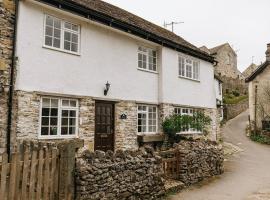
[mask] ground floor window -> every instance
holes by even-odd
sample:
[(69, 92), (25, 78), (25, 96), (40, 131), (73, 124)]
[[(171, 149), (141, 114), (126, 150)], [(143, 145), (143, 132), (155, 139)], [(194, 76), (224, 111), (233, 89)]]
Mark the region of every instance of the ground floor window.
[(138, 125), (138, 133), (156, 133), (157, 131), (157, 118), (158, 114), (157, 113), (158, 111), (157, 106), (142, 105), (138, 105), (138, 119), (137, 117)]
[(41, 100), (40, 123), (40, 136), (43, 137), (73, 137), (77, 134), (78, 120), (78, 101), (76, 100), (60, 98), (43, 97)]
[[(195, 111), (196, 112), (200, 112), (199, 111), (198, 109), (191, 108), (175, 107), (174, 109), (174, 113), (178, 115), (185, 115), (194, 116)], [(187, 123), (188, 124), (183, 124), (181, 128), (182, 128), (182, 132), (181, 130), (180, 134), (188, 133), (192, 134), (193, 133), (201, 133), (202, 131), (198, 129), (191, 128), (189, 124)], [(196, 118), (193, 119), (196, 120)]]

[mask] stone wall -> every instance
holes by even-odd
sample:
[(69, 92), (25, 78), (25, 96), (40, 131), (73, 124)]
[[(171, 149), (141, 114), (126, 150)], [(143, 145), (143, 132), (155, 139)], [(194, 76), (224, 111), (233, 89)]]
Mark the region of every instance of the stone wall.
[(209, 177), (222, 174), (224, 170), (223, 161), (224, 163), (224, 156), (222, 146), (212, 142), (208, 141), (201, 141), (197, 140), (195, 141), (182, 141), (177, 145), (177, 149), (180, 154), (180, 158), (179, 162), (180, 164), (180, 173), (179, 180), (188, 185), (196, 183), (205, 179)]
[[(186, 185), (190, 185), (196, 183), (212, 176), (223, 174), (224, 168), (223, 164), (224, 160), (224, 155), (223, 151), (222, 146), (214, 142), (201, 140), (187, 141), (182, 140), (173, 149), (178, 153), (179, 159), (179, 170), (178, 179)], [(164, 154), (161, 156), (166, 157)]]
[[(138, 148), (137, 139), (137, 106), (136, 102), (132, 101), (121, 101), (115, 104), (115, 149), (136, 149)], [(128, 117), (125, 119), (121, 119), (121, 114), (124, 114)]]
[[(15, 8), (14, 1), (10, 0), (0, 0), (0, 82), (4, 84), (5, 85), (9, 85), (10, 77), (10, 72), (12, 60), (12, 56), (14, 28), (14, 22)], [(0, 149), (5, 147), (6, 139), (5, 141), (6, 135), (7, 126), (8, 100), (8, 95), (8, 93), (0, 94)]]
[(248, 109), (249, 105), (248, 104), (248, 100), (244, 100), (236, 104), (230, 104), (224, 105), (224, 119), (228, 120), (233, 118), (237, 116)]
[(76, 186), (77, 200), (106, 199), (119, 199), (117, 200), (126, 199), (142, 200), (153, 199), (159, 199), (165, 194), (164, 182), (161, 177), (162, 173), (161, 165), (162, 161), (160, 157), (155, 155), (152, 148), (146, 147), (145, 149), (141, 149), (138, 151), (125, 151), (119, 150), (114, 153), (110, 151), (106, 153), (100, 151), (92, 152), (87, 150), (80, 154), (76, 162)]

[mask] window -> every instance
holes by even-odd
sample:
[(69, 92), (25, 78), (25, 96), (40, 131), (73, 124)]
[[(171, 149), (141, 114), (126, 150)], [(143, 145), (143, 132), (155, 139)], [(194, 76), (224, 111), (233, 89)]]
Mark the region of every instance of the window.
[(218, 87), (219, 95), (223, 94), (222, 93), (222, 83), (220, 82), (218, 83)]
[(156, 106), (152, 106), (140, 105), (138, 107), (138, 133), (156, 133), (157, 131), (157, 108)]
[[(175, 107), (174, 109), (174, 113), (178, 115), (186, 115), (193, 116), (196, 111), (197, 113), (197, 110), (192, 108), (187, 108)], [(183, 124), (181, 128), (182, 128), (182, 132), (181, 130), (180, 134), (183, 133), (201, 133), (201, 130), (197, 130), (193, 128), (192, 127), (191, 129), (189, 124)]]
[(62, 20), (48, 15), (45, 15), (45, 46), (62, 50), (67, 52), (78, 53), (79, 51), (79, 43), (80, 27), (77, 25)]
[(157, 52), (155, 50), (148, 48), (143, 47), (139, 47), (138, 50), (138, 68), (151, 71), (157, 72)]
[(189, 58), (185, 58), (181, 56), (178, 57), (179, 71), (179, 76), (182, 77), (197, 80), (199, 80), (200, 73), (199, 62), (191, 59)]
[(73, 137), (76, 135), (77, 131), (78, 108), (78, 104), (77, 100), (76, 100), (53, 98), (51, 98), (45, 97), (41, 99), (41, 125), (40, 136), (43, 137)]

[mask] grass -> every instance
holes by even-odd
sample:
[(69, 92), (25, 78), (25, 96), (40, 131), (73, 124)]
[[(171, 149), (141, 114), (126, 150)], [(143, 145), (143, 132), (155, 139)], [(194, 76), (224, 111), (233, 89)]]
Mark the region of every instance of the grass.
[(225, 95), (224, 98), (224, 103), (227, 104), (236, 104), (242, 101), (247, 99), (248, 97), (248, 95), (237, 96), (229, 95)]
[(255, 134), (256, 133), (251, 133), (250, 137), (252, 141), (253, 141), (264, 144), (270, 145), (270, 137), (263, 135), (259, 133)]

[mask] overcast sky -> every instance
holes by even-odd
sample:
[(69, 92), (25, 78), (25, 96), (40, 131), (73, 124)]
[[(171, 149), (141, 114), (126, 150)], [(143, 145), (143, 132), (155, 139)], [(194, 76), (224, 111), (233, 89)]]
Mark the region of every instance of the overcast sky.
[(266, 43), (270, 43), (270, 0), (104, 0), (110, 3), (129, 11), (154, 23), (162, 26), (164, 22), (181, 21), (185, 23), (175, 26), (175, 33), (181, 36), (188, 41), (199, 47), (205, 45), (210, 48), (226, 42), (229, 42), (236, 51), (238, 55), (238, 67), (241, 72), (252, 62), (252, 56), (254, 56), (254, 63), (259, 64), (265, 60)]

